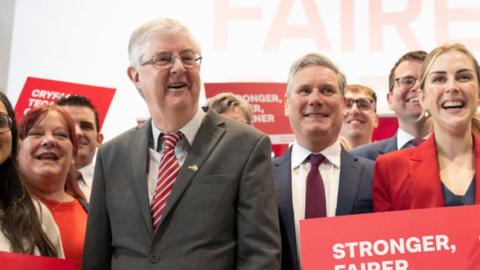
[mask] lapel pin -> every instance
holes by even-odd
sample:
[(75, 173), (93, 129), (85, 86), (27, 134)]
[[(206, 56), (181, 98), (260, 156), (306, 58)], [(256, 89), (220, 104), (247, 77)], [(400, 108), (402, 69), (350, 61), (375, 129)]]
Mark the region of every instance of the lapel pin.
[(198, 166), (195, 164), (191, 164), (193, 165), (189, 165), (187, 168), (189, 168), (187, 169), (192, 171), (195, 172), (198, 170)]

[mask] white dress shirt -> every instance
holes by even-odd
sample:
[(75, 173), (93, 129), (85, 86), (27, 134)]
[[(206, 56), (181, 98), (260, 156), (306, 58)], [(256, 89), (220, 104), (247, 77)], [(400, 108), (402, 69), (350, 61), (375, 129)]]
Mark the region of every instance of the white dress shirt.
[(78, 170), (82, 174), (82, 178), (77, 180), (80, 189), (84, 194), (86, 198), (87, 202), (89, 202), (91, 194), (92, 185), (94, 172), (95, 160), (95, 156), (94, 158), (90, 164)]
[[(301, 146), (295, 141), (292, 147), (291, 166), (291, 173), (292, 177), (291, 181), (292, 191), (292, 203), (295, 225), (295, 231), (297, 243), (298, 257), (300, 262), (300, 245), (299, 222), (305, 218), (306, 183), (307, 176), (310, 170), (310, 162), (306, 159), (312, 152)], [(319, 153), (325, 157), (325, 161), (318, 167), (323, 180), (325, 189), (326, 207), (327, 217), (335, 216), (337, 204), (339, 185), (341, 154), (341, 147), (338, 141), (333, 144)]]
[[(415, 139), (415, 137), (407, 132), (400, 128), (398, 128), (397, 133), (397, 150), (402, 149), (403, 149), (403, 147), (413, 139)], [(429, 133), (428, 135), (423, 138), (426, 139), (431, 135)]]
[(398, 128), (397, 133), (397, 148), (398, 150), (401, 149), (409, 142), (413, 139), (415, 139), (415, 137), (407, 132), (400, 128)]
[[(175, 149), (175, 153), (177, 160), (181, 167), (184, 162), (191, 146), (200, 127), (205, 116), (205, 112), (203, 112), (200, 107), (197, 112), (191, 120), (184, 126), (178, 130), (185, 136), (176, 144)], [(158, 179), (157, 178), (160, 161), (160, 158), (164, 148), (163, 145), (159, 152), (156, 151), (158, 142), (158, 138), (162, 132), (154, 125), (152, 120), (152, 124), (153, 148), (149, 148), (149, 157), (148, 188), (149, 202), (151, 202), (154, 194)]]

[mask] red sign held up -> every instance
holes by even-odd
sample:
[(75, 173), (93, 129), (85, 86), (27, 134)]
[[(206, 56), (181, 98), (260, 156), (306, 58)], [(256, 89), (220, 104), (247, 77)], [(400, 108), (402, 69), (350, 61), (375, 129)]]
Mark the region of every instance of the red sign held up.
[(4, 252), (0, 252), (1, 269), (18, 270), (32, 269), (41, 270), (49, 270), (53, 269), (60, 270), (74, 270), (74, 260), (52, 258), (48, 257), (27, 255), (23, 254), (12, 253)]
[(15, 107), (16, 116), (18, 123), (22, 120), (24, 115), (32, 108), (43, 105), (54, 103), (57, 99), (74, 94), (83, 96), (89, 99), (96, 108), (99, 115), (99, 128), (101, 129), (116, 89), (112, 88), (73, 83), (32, 77), (28, 77), (23, 88)]
[(231, 92), (245, 99), (251, 106), (253, 114), (253, 125), (265, 133), (271, 135), (292, 134), (287, 117), (285, 115), (284, 103), (285, 83), (205, 83), (205, 90), (207, 98), (212, 97), (220, 93), (227, 92)]
[(303, 220), (300, 223), (302, 265), (304, 270), (322, 269), (343, 270), (387, 270), (426, 269), (447, 270), (456, 269), (475, 270), (480, 268), (480, 223), (478, 219), (480, 212), (480, 205), (436, 208), (399, 211)]

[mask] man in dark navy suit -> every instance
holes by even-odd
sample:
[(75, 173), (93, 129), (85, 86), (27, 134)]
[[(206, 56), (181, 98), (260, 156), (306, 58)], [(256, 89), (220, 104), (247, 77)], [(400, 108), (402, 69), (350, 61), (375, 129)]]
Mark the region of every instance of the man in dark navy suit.
[(422, 113), (422, 109), (419, 103), (417, 95), (418, 85), (420, 70), (427, 53), (423, 51), (412, 51), (405, 54), (398, 60), (390, 71), (389, 80), (389, 92), (387, 96), (389, 107), (395, 114), (398, 120), (399, 127), (395, 135), (388, 139), (360, 146), (351, 150), (350, 153), (354, 155), (374, 160), (380, 155), (401, 149), (413, 146), (410, 142), (415, 139), (423, 138), (431, 132), (430, 121)]
[(346, 83), (345, 77), (329, 59), (321, 55), (315, 54), (307, 54), (293, 64), (290, 71), (285, 98), (285, 110), (296, 139), (288, 152), (273, 162), (273, 173), (279, 208), (280, 222), (282, 238), (282, 269), (289, 270), (301, 269), (299, 229), (299, 221), (308, 218), (343, 215), (372, 212), (372, 199), (371, 195), (372, 185), (373, 164), (371, 160), (355, 157), (346, 152), (341, 146), (338, 139), (343, 119), (343, 111), (346, 105), (344, 95)]

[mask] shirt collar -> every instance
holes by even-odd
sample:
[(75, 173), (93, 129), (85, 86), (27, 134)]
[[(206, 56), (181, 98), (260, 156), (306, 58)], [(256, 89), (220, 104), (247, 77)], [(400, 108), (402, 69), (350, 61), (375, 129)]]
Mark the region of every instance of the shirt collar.
[[(408, 143), (413, 139), (415, 139), (415, 137), (399, 127), (397, 131), (397, 149), (401, 149)], [(424, 139), (426, 139), (431, 135), (429, 134), (425, 136)]]
[(402, 129), (400, 128), (398, 128), (397, 135), (397, 149), (403, 149), (401, 148), (411, 140), (414, 139), (414, 136), (413, 136)]
[[(338, 168), (340, 167), (341, 146), (338, 140), (335, 143), (322, 150), (320, 153), (334, 166)], [(292, 159), (291, 157), (292, 164), (292, 168), (295, 168), (301, 165), (309, 155), (313, 153), (309, 150), (299, 145), (297, 141), (294, 141), (292, 148)], [(319, 153), (314, 153), (317, 154)]]
[(80, 169), (79, 170), (79, 171), (84, 179), (87, 178), (91, 178), (93, 177), (94, 169), (94, 161), (91, 162), (91, 163), (84, 167)]
[[(190, 145), (193, 145), (192, 144), (205, 116), (206, 115), (204, 111), (199, 107), (194, 117), (181, 128), (177, 131), (183, 132), (182, 133), (185, 137)], [(154, 125), (153, 121), (151, 122), (152, 128), (152, 134), (153, 138), (155, 138), (153, 141), (153, 149), (157, 149), (158, 138), (163, 132)]]

